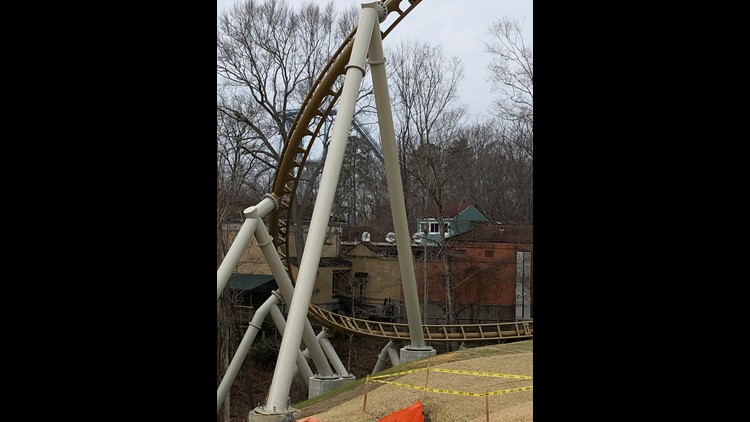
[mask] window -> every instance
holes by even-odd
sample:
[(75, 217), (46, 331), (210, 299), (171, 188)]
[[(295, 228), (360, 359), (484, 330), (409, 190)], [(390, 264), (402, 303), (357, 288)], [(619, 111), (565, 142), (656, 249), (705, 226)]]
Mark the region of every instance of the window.
[(369, 275), (367, 272), (355, 272), (354, 277), (354, 286), (352, 286), (358, 290), (357, 292), (360, 299), (365, 297), (365, 292), (366, 288), (365, 284), (367, 283)]
[(490, 258), (494, 257), (494, 250), (485, 250), (484, 252), (484, 256)]
[(354, 275), (355, 279), (355, 283), (358, 285), (367, 283), (369, 276), (368, 272), (355, 272)]
[(439, 233), (439, 231), (438, 227), (439, 227), (438, 223), (430, 223), (430, 228), (429, 233)]
[(531, 277), (532, 273), (532, 257), (530, 252), (516, 251), (516, 288), (515, 311), (515, 321), (533, 318), (532, 295), (532, 281)]

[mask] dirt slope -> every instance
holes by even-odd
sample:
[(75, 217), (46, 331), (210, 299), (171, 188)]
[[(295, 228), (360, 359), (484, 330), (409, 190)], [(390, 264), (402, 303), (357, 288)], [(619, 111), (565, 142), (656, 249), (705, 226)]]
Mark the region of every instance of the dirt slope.
[[(307, 400), (307, 390), (293, 384), (289, 395), (294, 407), (302, 411), (300, 418), (313, 415), (325, 422), (345, 421), (350, 422), (365, 421), (374, 422), (386, 415), (421, 400), (431, 422), (450, 421), (486, 422), (485, 406), (489, 405), (490, 421), (532, 421), (533, 390), (491, 395), (487, 404), (484, 397), (431, 392), (372, 381), (367, 386), (367, 404), (363, 411), (366, 375), (370, 374), (385, 343), (382, 338), (339, 336), (330, 340), (348, 371), (356, 376), (357, 381), (325, 395)], [(479, 343), (471, 344), (471, 348), (447, 353), (444, 343), (433, 344), (438, 354), (431, 358), (404, 364), (394, 368), (389, 365), (378, 375), (428, 367), (457, 370), (531, 376), (533, 368), (533, 340), (483, 346)], [(429, 388), (459, 391), (476, 394), (532, 386), (533, 380), (477, 376), (431, 371), (421, 371), (380, 380)], [(246, 422), (249, 410), (262, 403), (268, 391), (273, 373), (273, 360), (265, 365), (258, 364), (258, 356), (248, 357), (246, 372), (236, 380), (231, 391), (231, 422)]]
[[(421, 400), (428, 420), (432, 422), (486, 422), (486, 412), (489, 408), (490, 421), (533, 421), (533, 391), (522, 388), (533, 386), (533, 379), (499, 377), (440, 372), (434, 369), (440, 369), (527, 376), (533, 376), (533, 340), (512, 343), (479, 347), (448, 353), (387, 369), (380, 374), (395, 373), (411, 369), (426, 368), (433, 369), (379, 379), (403, 385), (388, 384), (375, 381), (366, 384), (364, 379), (320, 397), (294, 405), (302, 411), (301, 417), (316, 416), (324, 422), (374, 422), (386, 415)], [(492, 395), (488, 399), (479, 395), (487, 392), (506, 391), (514, 389), (522, 390)], [(406, 385), (449, 391), (453, 393), (428, 391), (407, 387)], [(363, 401), (367, 389), (367, 402)]]

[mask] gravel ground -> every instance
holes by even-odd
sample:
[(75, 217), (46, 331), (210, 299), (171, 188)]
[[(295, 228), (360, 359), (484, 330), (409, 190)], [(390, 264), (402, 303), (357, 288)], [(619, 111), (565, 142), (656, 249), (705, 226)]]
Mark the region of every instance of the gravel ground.
[[(315, 416), (325, 422), (375, 422), (386, 415), (420, 401), (430, 422), (487, 422), (486, 408), (489, 407), (489, 421), (533, 421), (533, 390), (519, 391), (489, 396), (488, 401), (485, 397), (435, 392), (372, 381), (367, 385), (367, 399), (365, 404), (365, 385), (359, 385), (353, 390), (324, 401), (308, 408), (303, 408), (301, 417)], [(533, 379), (508, 378), (437, 372), (434, 368), (528, 376), (533, 374), (533, 340), (515, 343), (496, 345), (444, 354), (420, 361), (418, 367), (434, 369), (429, 371), (421, 371), (380, 379), (386, 381), (421, 387), (477, 394), (533, 386)], [(475, 357), (468, 356), (477, 353), (483, 348), (485, 356)]]

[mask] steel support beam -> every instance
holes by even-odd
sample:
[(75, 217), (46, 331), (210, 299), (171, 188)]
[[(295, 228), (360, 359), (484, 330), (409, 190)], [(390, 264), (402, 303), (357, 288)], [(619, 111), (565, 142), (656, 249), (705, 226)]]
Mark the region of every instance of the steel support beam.
[(301, 260), (293, 297), (290, 303), (285, 335), (283, 336), (268, 397), (265, 404), (257, 411), (262, 412), (278, 412), (287, 408), (289, 392), (292, 378), (289, 372), (294, 365), (302, 336), (324, 242), (336, 189), (356, 103), (365, 70), (366, 59), (373, 28), (378, 21), (381, 2), (363, 3), (350, 59), (346, 71), (339, 109), (334, 124), (332, 139), (329, 145), (320, 183), (320, 187), (314, 206), (303, 256)]
[(415, 272), (412, 255), (411, 242), (407, 219), (402, 180), (400, 170), (389, 95), (381, 35), (379, 27), (374, 27), (371, 38), (369, 52), (369, 62), (371, 70), (377, 112), (389, 194), (397, 246), (397, 251), (399, 262), (411, 344), (411, 348), (432, 349), (425, 344), (421, 320)]

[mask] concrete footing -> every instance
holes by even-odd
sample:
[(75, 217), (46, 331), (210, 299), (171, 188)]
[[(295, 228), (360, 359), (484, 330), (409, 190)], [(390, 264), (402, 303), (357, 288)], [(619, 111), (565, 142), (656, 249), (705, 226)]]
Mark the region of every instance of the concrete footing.
[(342, 377), (337, 375), (330, 377), (316, 375), (309, 378), (308, 395), (308, 399), (316, 397), (326, 393), (355, 380), (355, 376), (351, 375), (344, 376)]
[(431, 357), (436, 355), (436, 351), (433, 347), (419, 348), (413, 348), (408, 346), (400, 349), (400, 365), (408, 362), (426, 358)]
[[(250, 411), (248, 415), (248, 422), (280, 422), (284, 420), (286, 415), (291, 415), (293, 421), (301, 416), (301, 410), (291, 407), (291, 406), (285, 409), (274, 411), (269, 411), (265, 410), (260, 406)], [(289, 421), (289, 418), (285, 419)]]

